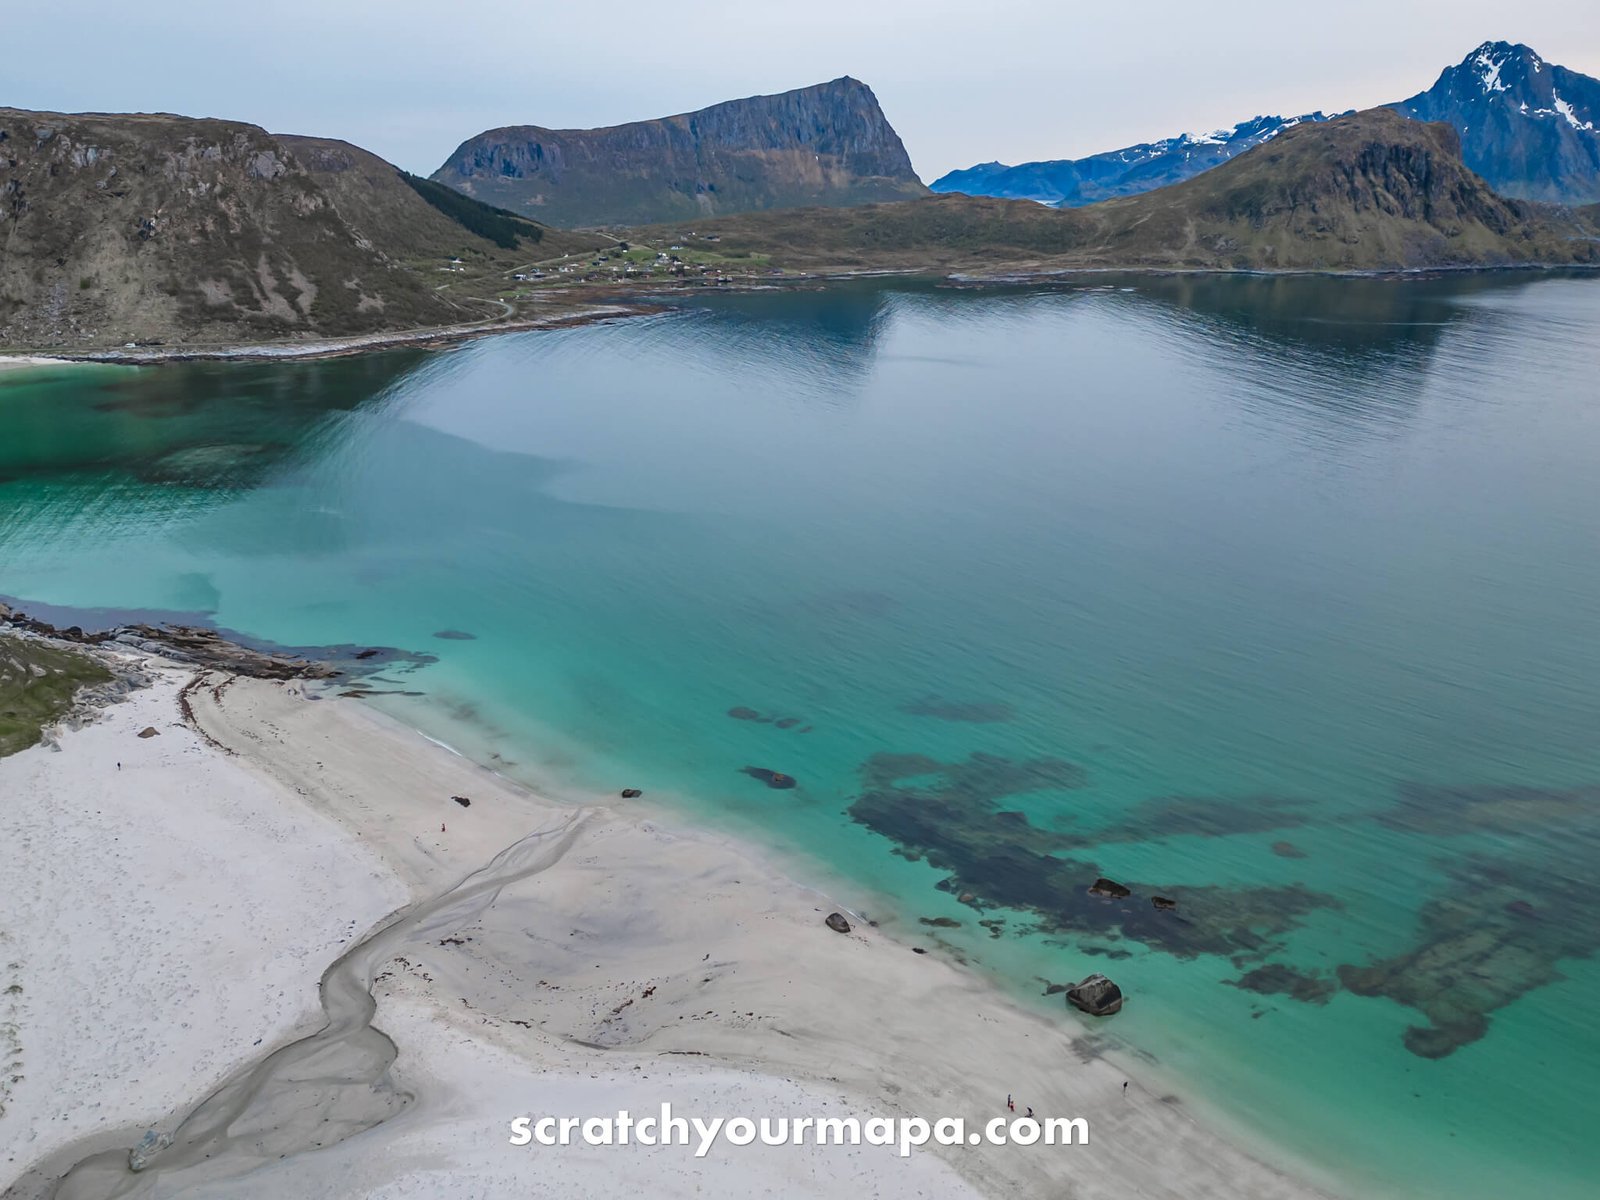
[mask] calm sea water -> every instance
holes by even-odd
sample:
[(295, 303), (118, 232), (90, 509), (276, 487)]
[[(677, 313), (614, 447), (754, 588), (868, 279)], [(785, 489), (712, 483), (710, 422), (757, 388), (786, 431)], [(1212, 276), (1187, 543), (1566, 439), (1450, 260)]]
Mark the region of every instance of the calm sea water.
[[(1498, 276), (1428, 281), (1269, 279), (1143, 280), (1003, 292), (895, 285), (724, 297), (625, 323), (324, 363), (67, 370), (0, 376), (0, 592), (52, 604), (206, 614), (224, 627), (287, 644), (383, 643), (439, 656), (389, 685), (426, 694), (381, 700), (427, 730), (543, 787), (612, 791), (625, 785), (818, 864), (908, 937), (950, 948), (1077, 1026), (1046, 986), (1104, 969), (1132, 998), (1087, 1044), (1136, 1058), (1240, 1125), (1339, 1174), (1354, 1196), (1588, 1198), (1600, 1176), (1600, 1146), (1588, 1126), (1600, 1061), (1592, 998), (1600, 987), (1600, 472), (1600, 279)], [(1134, 889), (1121, 903), (1084, 894), (1100, 873)], [(749, 767), (792, 775), (798, 786), (775, 789)]]

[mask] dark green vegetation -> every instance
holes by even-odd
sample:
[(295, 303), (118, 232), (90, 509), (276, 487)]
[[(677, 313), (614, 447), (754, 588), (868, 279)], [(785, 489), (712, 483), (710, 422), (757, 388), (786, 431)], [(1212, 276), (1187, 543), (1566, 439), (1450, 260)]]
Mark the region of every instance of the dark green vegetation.
[(427, 203), (471, 232), (505, 249), (515, 249), (521, 244), (537, 244), (543, 237), (543, 227), (538, 223), (472, 199), (442, 185), (402, 170), (399, 176)]
[[(577, 238), (548, 229), (536, 222), (480, 203), (403, 171), (374, 154), (344, 141), (295, 135), (275, 135), (337, 207), (341, 215), (360, 236), (400, 260), (426, 260), (426, 268), (437, 268), (445, 255), (467, 258), (497, 257), (496, 250), (529, 251), (528, 256), (590, 249), (599, 244), (593, 237)], [(551, 244), (543, 244), (546, 233), (555, 235)]]
[(531, 125), (489, 130), (463, 143), (431, 178), (480, 199), (565, 227), (698, 219), (715, 214), (814, 205), (853, 205), (926, 194), (899, 139), (867, 86), (849, 77), (780, 94), (731, 101), (686, 114), (592, 130), (553, 130)]
[[(471, 204), (424, 197), (383, 160), (339, 141), (275, 136), (248, 124), (162, 115), (74, 115), (0, 110), (0, 346), (82, 349), (139, 343), (226, 343), (339, 337), (476, 321), (505, 312), (459, 278), (466, 269), (440, 275), (448, 257), (465, 258), (480, 267), (505, 251), (482, 228), (503, 239), (514, 222), (528, 246), (543, 242), (539, 226)], [(597, 244), (592, 237), (539, 250), (554, 255)]]
[[(1026, 202), (952, 195), (851, 209), (749, 214), (699, 223), (700, 236), (717, 236), (724, 255), (764, 254), (777, 266), (818, 270), (887, 269), (994, 272), (1116, 267), (1242, 270), (1377, 270), (1528, 263), (1600, 263), (1600, 232), (1592, 212), (1549, 207), (1500, 197), (1461, 163), (1458, 138), (1448, 126), (1410, 121), (1389, 110), (1375, 110), (1323, 123), (1303, 124), (1199, 177), (1156, 191), (1072, 210), (1057, 210)], [(671, 236), (665, 227), (637, 234), (640, 238)]]
[(45, 729), (67, 714), (80, 687), (111, 681), (111, 672), (90, 657), (32, 639), (0, 634), (0, 758), (27, 748), (38, 743)]

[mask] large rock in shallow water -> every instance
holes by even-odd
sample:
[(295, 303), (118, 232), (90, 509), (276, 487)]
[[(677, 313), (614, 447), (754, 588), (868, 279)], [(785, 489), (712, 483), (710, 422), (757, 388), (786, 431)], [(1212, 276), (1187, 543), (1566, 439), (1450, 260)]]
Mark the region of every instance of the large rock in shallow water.
[(1088, 890), (1090, 895), (1116, 899), (1124, 899), (1131, 895), (1130, 889), (1108, 878), (1100, 877), (1095, 880)]
[(1123, 995), (1119, 987), (1102, 974), (1095, 973), (1066, 989), (1066, 1000), (1081, 1010), (1093, 1016), (1108, 1016), (1120, 1011), (1123, 1003)]

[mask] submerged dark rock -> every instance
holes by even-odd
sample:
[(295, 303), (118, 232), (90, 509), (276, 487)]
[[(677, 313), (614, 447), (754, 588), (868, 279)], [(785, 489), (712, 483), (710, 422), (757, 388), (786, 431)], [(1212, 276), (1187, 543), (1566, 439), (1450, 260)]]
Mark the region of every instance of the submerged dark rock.
[(1286, 964), (1270, 963), (1250, 971), (1237, 980), (1226, 981), (1234, 987), (1263, 994), (1281, 994), (1305, 1003), (1326, 1004), (1339, 987), (1334, 981), (1300, 970)]
[(1088, 894), (1115, 899), (1123, 899), (1128, 897), (1132, 894), (1130, 889), (1110, 879), (1099, 877), (1088, 889)]
[(467, 632), (451, 629), (436, 631), (433, 635), (436, 639), (447, 640), (455, 640), (459, 641), (476, 640), (476, 635)]
[(1123, 1004), (1123, 994), (1118, 986), (1102, 974), (1095, 973), (1066, 989), (1066, 999), (1077, 1008), (1092, 1016), (1108, 1016), (1119, 1012)]
[(633, 799), (642, 796), (642, 790), (637, 788), (624, 788), (620, 794), (623, 799)]
[(1306, 857), (1306, 853), (1292, 842), (1286, 840), (1274, 841), (1270, 847), (1273, 854), (1281, 857), (1295, 859), (1302, 859)]
[(797, 782), (793, 776), (761, 767), (748, 766), (741, 769), (743, 773), (764, 782), (771, 788), (781, 790), (791, 789), (797, 786)]
[(1159, 910), (1169, 911), (1174, 910), (1178, 907), (1177, 901), (1167, 897), (1161, 896), (1152, 896), (1152, 901), (1153, 907)]
[(825, 922), (828, 927), (838, 933), (848, 933), (852, 930), (847, 919), (840, 912), (834, 912), (827, 915)]
[(911, 715), (955, 722), (980, 723), (995, 723), (1008, 722), (1014, 719), (1015, 711), (1012, 705), (1002, 702), (953, 701), (937, 695), (929, 695), (900, 706), (900, 711)]
[[(762, 724), (768, 724), (780, 729), (789, 730), (800, 724), (801, 718), (790, 716), (776, 718), (746, 706), (736, 706), (727, 710), (726, 715), (732, 719)], [(811, 728), (808, 726), (800, 732), (808, 732)]]
[[(1362, 965), (1346, 963), (1336, 970), (1343, 987), (1358, 995), (1384, 997), (1418, 1010), (1427, 1020), (1404, 1031), (1403, 1045), (1422, 1058), (1442, 1058), (1489, 1033), (1491, 1014), (1532, 991), (1563, 979), (1563, 962), (1600, 954), (1600, 892), (1592, 884), (1600, 838), (1600, 812), (1566, 811), (1564, 801), (1554, 810), (1539, 802), (1548, 823), (1533, 833), (1505, 836), (1497, 855), (1466, 855), (1449, 862), (1447, 887), (1422, 907), (1415, 943), (1399, 954)], [(1476, 800), (1457, 828), (1497, 828), (1508, 818), (1497, 802), (1480, 807)], [(1531, 880), (1539, 881), (1541, 906), (1561, 919), (1541, 921), (1525, 897)], [(1532, 789), (1496, 789), (1520, 807)]]
[[(1090, 840), (1085, 835), (1034, 825), (1025, 813), (1002, 802), (1014, 794), (1084, 786), (1088, 779), (1082, 768), (1059, 759), (1012, 760), (978, 753), (961, 762), (945, 763), (921, 754), (877, 754), (863, 764), (863, 790), (848, 810), (854, 819), (890, 840), (903, 858), (925, 861), (949, 874), (936, 885), (976, 909), (1006, 908), (1025, 910), (1037, 917), (1036, 932), (1091, 937), (1100, 942), (1127, 939), (1185, 958), (1208, 954), (1259, 962), (1281, 947), (1282, 940), (1311, 910), (1338, 906), (1338, 901), (1297, 884), (1185, 886), (1182, 914), (1108, 901), (1106, 896), (1090, 895), (1082, 880), (1104, 878), (1097, 862), (1062, 851), (1075, 850)], [(1138, 883), (1127, 890), (1166, 895), (1162, 884)]]

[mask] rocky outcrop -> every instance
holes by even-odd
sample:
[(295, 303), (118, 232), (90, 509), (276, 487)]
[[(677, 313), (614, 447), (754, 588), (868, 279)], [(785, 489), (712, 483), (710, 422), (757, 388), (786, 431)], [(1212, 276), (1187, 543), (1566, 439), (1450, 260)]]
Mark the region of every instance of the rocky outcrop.
[(529, 125), (491, 129), (463, 143), (430, 178), (473, 197), (560, 226), (592, 226), (696, 219), (714, 214), (789, 207), (855, 205), (925, 194), (902, 143), (867, 85), (847, 77), (779, 94), (730, 101), (690, 113), (595, 130), (558, 130)]
[(71, 348), (139, 341), (254, 341), (341, 335), (459, 320), (461, 314), (367, 234), (352, 229), (314, 177), (276, 138), (252, 124), (161, 115), (58, 114), (2, 109), (0, 113), (0, 344)]
[(1465, 164), (1502, 195), (1576, 205), (1600, 201), (1600, 80), (1547, 62), (1527, 45), (1486, 41), (1455, 66), (1447, 68), (1432, 87), (1391, 107), (1414, 120), (1445, 122), (1457, 131)]
[(516, 214), (500, 213), (441, 186), (408, 176), (373, 154), (339, 141), (274, 135), (252, 124), (160, 114), (66, 114), (0, 109), (0, 347), (93, 351), (139, 343), (172, 355), (174, 346), (340, 338), (483, 321), (483, 303), (452, 300), (418, 264), (461, 255), (480, 263), (497, 254), (560, 253), (594, 244), (595, 238), (550, 231)]
[(840, 912), (834, 912), (827, 915), (824, 922), (829, 928), (838, 933), (848, 933), (852, 930), (847, 919)]
[(1088, 976), (1082, 981), (1067, 988), (1065, 994), (1067, 1001), (1091, 1016), (1108, 1016), (1119, 1012), (1123, 1005), (1123, 995), (1120, 988), (1103, 974), (1096, 973)]
[(1131, 891), (1127, 887), (1107, 878), (1101, 877), (1095, 880), (1088, 890), (1090, 895), (1113, 899), (1122, 899), (1131, 896)]

